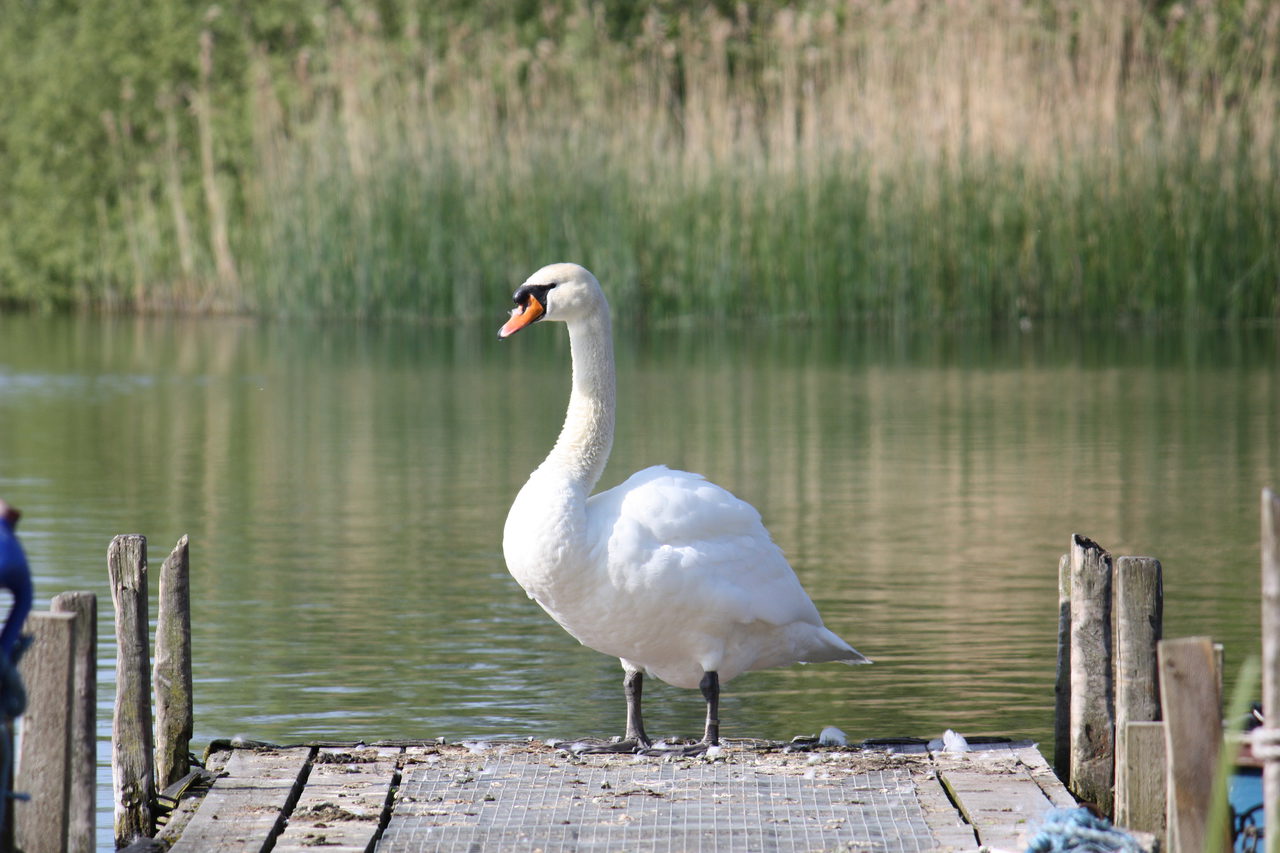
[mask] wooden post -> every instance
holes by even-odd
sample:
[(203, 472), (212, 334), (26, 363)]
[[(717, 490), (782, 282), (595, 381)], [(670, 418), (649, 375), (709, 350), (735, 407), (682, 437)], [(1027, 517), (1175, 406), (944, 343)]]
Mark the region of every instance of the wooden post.
[(193, 712), (189, 577), (189, 539), (184, 534), (162, 566), (159, 581), (159, 597), (155, 647), (154, 681), (156, 705), (155, 738), (156, 787), (162, 790), (185, 776), (190, 769), (189, 749), (193, 728)]
[(1112, 564), (1110, 555), (1095, 542), (1077, 534), (1072, 537), (1070, 557), (1071, 567), (1070, 736), (1071, 766), (1068, 787), (1078, 799), (1095, 804), (1099, 811), (1108, 816), (1112, 815), (1114, 772), (1114, 722), (1112, 700), (1111, 617), (1112, 595)]
[(1114, 668), (1116, 745), (1115, 752), (1115, 821), (1122, 826), (1134, 826), (1129, 809), (1127, 781), (1146, 784), (1142, 776), (1129, 774), (1125, 728), (1127, 723), (1157, 721), (1160, 715), (1156, 646), (1161, 638), (1163, 601), (1161, 566), (1158, 560), (1148, 557), (1120, 557), (1115, 564), (1114, 602), (1115, 624), (1115, 664)]
[(1070, 764), (1071, 642), (1071, 563), (1069, 553), (1060, 557), (1058, 574), (1059, 608), (1057, 658), (1055, 678), (1054, 757), (1054, 769), (1058, 777), (1065, 782), (1070, 780)]
[(1215, 827), (1209, 824), (1223, 734), (1216, 662), (1212, 641), (1204, 636), (1159, 642), (1160, 688), (1165, 730), (1168, 777), (1168, 849), (1173, 853), (1201, 853), (1208, 850), (1230, 851), (1230, 827), (1227, 821)]
[[(1261, 504), (1262, 602), (1263, 705), (1265, 716), (1265, 726), (1274, 736), (1280, 728), (1280, 496), (1270, 489), (1263, 489)], [(1263, 784), (1265, 809), (1266, 844), (1269, 853), (1280, 852), (1280, 743), (1269, 744), (1268, 755), (1264, 765)]]
[(22, 720), (22, 737), (14, 790), (28, 795), (30, 799), (14, 806), (15, 846), (20, 850), (62, 850), (66, 847), (70, 769), (75, 617), (71, 614), (32, 612), (25, 623), (34, 640), (20, 662), (19, 669), (28, 694), (28, 705)]
[[(1166, 768), (1167, 764), (1164, 723), (1160, 722), (1130, 720), (1125, 725), (1117, 727), (1117, 757), (1124, 751), (1125, 759), (1123, 765), (1117, 760), (1116, 781), (1117, 823), (1130, 830), (1152, 833), (1158, 838), (1164, 838), (1166, 831), (1165, 815), (1167, 802)], [(1121, 821), (1120, 808), (1122, 790), (1125, 815)]]
[(116, 617), (117, 656), (116, 677), (117, 690), (113, 723), (113, 790), (115, 801), (115, 838), (117, 848), (126, 846), (139, 838), (152, 836), (154, 826), (152, 810), (154, 795), (152, 723), (148, 632), (148, 580), (145, 536), (134, 534), (114, 537), (108, 549), (108, 565)]
[(51, 611), (59, 613), (70, 613), (74, 619), (74, 639), (73, 704), (71, 708), (71, 764), (68, 812), (68, 837), (66, 849), (69, 853), (92, 853), (96, 846), (96, 795), (97, 631), (97, 596), (89, 591), (59, 593), (51, 600)]

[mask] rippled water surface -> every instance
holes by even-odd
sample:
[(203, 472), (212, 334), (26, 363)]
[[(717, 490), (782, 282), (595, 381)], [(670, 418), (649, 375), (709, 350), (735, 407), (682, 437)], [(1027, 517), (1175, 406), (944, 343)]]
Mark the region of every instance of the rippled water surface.
[[(564, 329), (547, 323), (504, 343), (493, 338), (497, 321), (466, 328), (0, 316), (0, 495), (26, 510), (20, 531), (35, 570), (40, 604), (62, 590), (91, 589), (100, 597), (100, 733), (109, 738), (115, 651), (104, 555), (112, 534), (139, 532), (149, 536), (153, 573), (181, 534), (191, 535), (197, 744), (236, 734), (283, 742), (316, 739), (535, 737), (620, 734), (623, 712), (618, 662), (579, 646), (528, 600), (504, 570), (500, 536), (508, 504), (560, 429), (569, 384)], [(1050, 739), (1058, 561), (1074, 531), (1088, 534), (1117, 554), (1152, 554), (1164, 561), (1167, 635), (1210, 634), (1227, 644), (1228, 681), (1258, 643), (1258, 494), (1280, 478), (1280, 359), (1273, 331), (1176, 336), (1039, 330), (1002, 337), (933, 332), (896, 336), (868, 329), (711, 327), (619, 334), (619, 430), (602, 487), (659, 461), (702, 473), (756, 505), (832, 628), (877, 662), (873, 667), (809, 666), (745, 675), (726, 686), (721, 713), (724, 735), (786, 738), (836, 724), (854, 738), (960, 732)], [(698, 692), (646, 685), (646, 722), (654, 735), (699, 733), (703, 710)]]

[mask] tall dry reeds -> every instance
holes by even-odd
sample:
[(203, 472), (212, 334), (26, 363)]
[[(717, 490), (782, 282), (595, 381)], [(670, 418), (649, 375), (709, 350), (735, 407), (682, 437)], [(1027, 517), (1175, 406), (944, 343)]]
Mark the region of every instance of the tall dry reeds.
[[(370, 5), (330, 12), (318, 47), (284, 66), (260, 50), (250, 67), (252, 161), (243, 165), (245, 205), (230, 234), (247, 304), (265, 312), (456, 317), (494, 311), (494, 295), (543, 262), (572, 258), (597, 268), (621, 314), (664, 318), (677, 315), (874, 316), (908, 320), (1008, 321), (1041, 316), (1193, 321), (1275, 317), (1280, 308), (1280, 191), (1277, 187), (1280, 13), (1274, 4), (1188, 3), (1158, 15), (1141, 0), (916, 2), (912, 0), (815, 0), (768, 12), (648, 14), (631, 38), (613, 37), (598, 6), (582, 2), (544, 8), (537, 39), (514, 25), (479, 29), (460, 19), (441, 41), (422, 36), (407, 2), (402, 32), (387, 33)], [(234, 251), (213, 233), (218, 279), (235, 278), (221, 260)]]

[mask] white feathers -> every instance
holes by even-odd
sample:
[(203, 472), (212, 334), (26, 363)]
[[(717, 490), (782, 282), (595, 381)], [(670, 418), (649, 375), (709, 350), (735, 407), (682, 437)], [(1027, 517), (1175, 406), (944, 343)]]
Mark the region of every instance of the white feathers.
[(847, 745), (847, 736), (842, 730), (834, 726), (827, 726), (820, 732), (818, 740), (819, 745), (824, 746), (838, 746), (842, 747)]
[(963, 736), (951, 729), (947, 729), (944, 733), (943, 738), (943, 752), (955, 754), (962, 753), (969, 751), (969, 746), (967, 741)]

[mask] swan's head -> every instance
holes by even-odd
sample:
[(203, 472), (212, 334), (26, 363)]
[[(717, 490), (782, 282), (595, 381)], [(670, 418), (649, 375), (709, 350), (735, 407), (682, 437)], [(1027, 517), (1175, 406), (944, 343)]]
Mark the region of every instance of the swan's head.
[(607, 303), (598, 282), (592, 273), (583, 267), (573, 263), (559, 263), (546, 266), (537, 271), (516, 290), (513, 299), (517, 307), (512, 310), (510, 318), (499, 331), (499, 338), (505, 338), (541, 319), (570, 322), (607, 310)]

